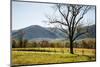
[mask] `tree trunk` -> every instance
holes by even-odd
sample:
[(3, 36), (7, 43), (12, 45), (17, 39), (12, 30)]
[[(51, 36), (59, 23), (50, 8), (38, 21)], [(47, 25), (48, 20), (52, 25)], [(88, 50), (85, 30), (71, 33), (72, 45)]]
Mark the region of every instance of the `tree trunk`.
[(70, 53), (73, 54), (74, 54), (73, 51), (73, 42), (74, 41), (70, 40)]

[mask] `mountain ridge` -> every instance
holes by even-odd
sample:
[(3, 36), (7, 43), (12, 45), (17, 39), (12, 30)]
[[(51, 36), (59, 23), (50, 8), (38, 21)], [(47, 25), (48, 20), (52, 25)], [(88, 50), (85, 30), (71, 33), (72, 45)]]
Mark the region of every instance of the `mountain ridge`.
[[(14, 39), (18, 39), (20, 37), (20, 33), (22, 33), (19, 31), (23, 31), (25, 33), (23, 37), (24, 37), (24, 39), (32, 40), (39, 39), (44, 39), (48, 40), (51, 39), (55, 39), (64, 38), (65, 34), (58, 29), (55, 31), (53, 30), (56, 28), (49, 28), (48, 26), (48, 28), (37, 25), (32, 25), (18, 30), (13, 30), (12, 33), (12, 38)], [(89, 25), (89, 29), (90, 37), (95, 38), (96, 36), (96, 30), (94, 29), (96, 29), (95, 25), (91, 25), (90, 27)], [(83, 27), (86, 28), (87, 28), (87, 26)], [(83, 38), (84, 38), (84, 36), (80, 37)]]

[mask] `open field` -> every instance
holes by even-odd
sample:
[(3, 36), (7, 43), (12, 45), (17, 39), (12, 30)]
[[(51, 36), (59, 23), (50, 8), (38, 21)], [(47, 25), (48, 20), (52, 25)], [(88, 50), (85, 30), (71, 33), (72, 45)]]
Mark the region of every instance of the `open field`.
[(76, 54), (70, 54), (69, 52), (69, 48), (13, 48), (12, 51), (12, 64), (15, 65), (21, 65), (36, 64), (41, 64), (56, 63), (61, 63), (74, 62), (89, 61), (95, 61), (95, 49), (86, 49), (78, 48), (74, 48), (74, 53)]

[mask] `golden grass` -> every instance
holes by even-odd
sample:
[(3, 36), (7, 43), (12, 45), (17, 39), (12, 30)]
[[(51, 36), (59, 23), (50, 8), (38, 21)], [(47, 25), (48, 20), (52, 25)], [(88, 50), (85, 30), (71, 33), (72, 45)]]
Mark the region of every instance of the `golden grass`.
[[(13, 49), (12, 50), (12, 64), (15, 65), (20, 65), (35, 64), (40, 64), (55, 63), (63, 63), (67, 62), (65, 63), (70, 62), (74, 62), (87, 61), (91, 61), (95, 60), (95, 50), (94, 49), (82, 49), (74, 48), (74, 53), (76, 54), (70, 54), (69, 52), (69, 48), (15, 48)], [(34, 49), (37, 50), (48, 50), (52, 52), (48, 52), (46, 51), (47, 52), (34, 51)], [(25, 50), (31, 50), (29, 51), (23, 51)], [(84, 50), (84, 54), (81, 52)]]
[[(12, 51), (27, 51), (38, 52), (36, 51), (41, 52), (43, 51), (44, 52), (55, 52), (68, 53), (70, 52), (70, 49), (68, 48), (13, 48)], [(81, 54), (88, 55), (95, 55), (95, 49), (91, 49), (79, 48), (74, 48), (74, 53), (76, 54), (83, 55)]]

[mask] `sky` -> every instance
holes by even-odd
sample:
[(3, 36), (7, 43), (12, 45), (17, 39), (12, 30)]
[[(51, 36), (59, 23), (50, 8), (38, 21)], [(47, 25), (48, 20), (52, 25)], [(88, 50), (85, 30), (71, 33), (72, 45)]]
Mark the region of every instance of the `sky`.
[[(55, 13), (55, 9), (54, 11), (52, 7), (55, 5), (53, 4), (40, 3), (36, 3), (22, 2), (17, 2), (13, 1), (12, 4), (12, 29), (15, 30), (27, 27), (33, 25), (39, 25), (44, 27), (48, 27), (51, 26), (46, 23), (42, 21), (44, 21), (47, 20), (46, 15), (50, 14), (48, 15), (54, 15)], [(84, 18), (86, 22), (88, 21), (88, 24), (94, 24), (95, 22), (95, 10), (91, 9), (93, 10), (89, 11), (88, 12), (84, 17), (86, 18)], [(87, 24), (87, 23), (83, 23), (86, 24)]]

